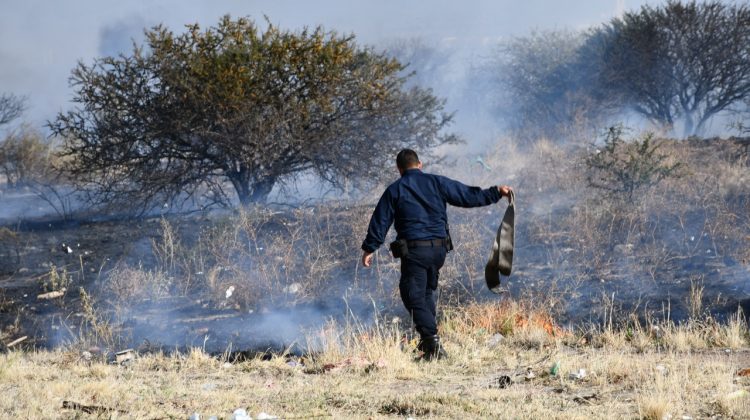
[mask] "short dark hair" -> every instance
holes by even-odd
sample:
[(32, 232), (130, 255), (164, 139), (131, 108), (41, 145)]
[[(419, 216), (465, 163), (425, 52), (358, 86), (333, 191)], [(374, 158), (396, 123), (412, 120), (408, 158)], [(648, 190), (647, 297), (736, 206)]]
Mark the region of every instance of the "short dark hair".
[(402, 149), (397, 155), (396, 159), (397, 167), (402, 170), (408, 169), (417, 166), (420, 162), (418, 156), (416, 152), (410, 149)]

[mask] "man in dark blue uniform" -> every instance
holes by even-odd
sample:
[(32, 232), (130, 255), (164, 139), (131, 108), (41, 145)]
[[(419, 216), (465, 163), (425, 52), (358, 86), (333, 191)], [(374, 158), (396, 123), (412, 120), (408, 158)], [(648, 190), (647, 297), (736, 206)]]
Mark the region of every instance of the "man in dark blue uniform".
[(435, 302), (433, 294), (438, 284), (439, 269), (443, 266), (450, 244), (446, 208), (446, 203), (460, 207), (478, 207), (497, 203), (503, 196), (508, 197), (512, 188), (505, 186), (495, 186), (485, 189), (467, 186), (450, 178), (421, 172), (422, 164), (413, 150), (405, 149), (397, 154), (397, 166), (401, 177), (387, 188), (377, 204), (370, 221), (367, 234), (362, 246), (362, 262), (365, 267), (371, 266), (373, 253), (384, 243), (389, 226), (394, 223), (397, 234), (397, 240), (406, 247), (405, 255), (401, 257), (401, 276), (399, 286), (401, 298), (406, 308), (410, 313), (421, 339), (418, 347), (427, 361), (447, 356), (438, 337)]

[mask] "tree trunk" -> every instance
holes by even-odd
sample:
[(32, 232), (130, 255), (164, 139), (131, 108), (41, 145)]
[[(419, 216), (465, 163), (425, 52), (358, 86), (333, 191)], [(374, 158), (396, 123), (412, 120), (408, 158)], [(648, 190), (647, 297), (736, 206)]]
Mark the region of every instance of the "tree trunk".
[(689, 137), (694, 134), (694, 125), (693, 116), (691, 112), (687, 111), (685, 111), (684, 124), (685, 122), (684, 128), (683, 135), (685, 138)]
[(250, 194), (248, 202), (242, 202), (243, 205), (253, 203), (265, 203), (267, 197), (270, 193), (275, 183), (275, 179), (269, 178), (256, 182), (252, 184), (252, 193)]
[(261, 203), (265, 202), (272, 189), (275, 184), (275, 178), (268, 178), (254, 182), (241, 176), (229, 177), (229, 178), (233, 185), (237, 194), (238, 199), (241, 205), (245, 205)]

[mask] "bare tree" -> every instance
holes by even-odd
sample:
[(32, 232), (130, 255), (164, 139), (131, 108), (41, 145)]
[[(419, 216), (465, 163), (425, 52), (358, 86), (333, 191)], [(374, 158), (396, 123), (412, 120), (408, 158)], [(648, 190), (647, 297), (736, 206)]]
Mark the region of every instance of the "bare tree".
[(684, 123), (684, 136), (701, 134), (707, 122), (715, 115), (750, 95), (750, 7), (747, 3), (725, 4), (715, 0), (706, 3), (669, 1), (666, 5), (657, 7), (643, 6), (638, 12), (629, 12), (594, 31), (588, 41), (586, 48), (589, 60), (598, 64), (598, 84), (604, 95), (622, 98), (638, 112), (656, 123), (672, 126), (679, 121)]
[(567, 31), (534, 32), (527, 36), (514, 37), (501, 44), (497, 55), (486, 70), (495, 75), (496, 85), (491, 94), (498, 110), (513, 131), (518, 135), (533, 139), (542, 136), (555, 140), (561, 139), (566, 131), (581, 121), (594, 125), (609, 116), (613, 109), (611, 98), (597, 96), (591, 90), (588, 63), (579, 59), (579, 51), (586, 38), (586, 33)]
[(146, 207), (161, 199), (174, 200), (209, 190), (224, 203), (230, 199), (225, 186), (230, 183), (241, 203), (263, 202), (274, 186), (309, 172), (338, 187), (346, 181), (365, 183), (382, 179), (395, 151), (407, 145), (426, 151), (439, 144), (456, 141), (454, 136), (441, 133), (452, 118), (443, 112), (444, 102), (418, 86), (406, 89), (401, 63), (384, 55), (356, 45), (353, 36), (343, 36), (317, 28), (296, 32), (284, 31), (269, 23), (263, 31), (248, 19), (233, 20), (226, 15), (217, 26), (201, 30), (198, 25), (189, 25), (185, 34), (175, 34), (161, 25), (146, 32), (147, 46), (135, 46), (132, 54), (98, 59), (91, 67), (80, 63), (71, 76), (78, 106), (50, 123), (51, 130), (65, 139), (64, 154), (70, 157), (69, 172), (81, 182), (92, 187), (92, 200), (100, 203), (114, 200)]
[(0, 94), (0, 126), (7, 124), (21, 116), (21, 115), (25, 109), (25, 98), (19, 97), (12, 94)]

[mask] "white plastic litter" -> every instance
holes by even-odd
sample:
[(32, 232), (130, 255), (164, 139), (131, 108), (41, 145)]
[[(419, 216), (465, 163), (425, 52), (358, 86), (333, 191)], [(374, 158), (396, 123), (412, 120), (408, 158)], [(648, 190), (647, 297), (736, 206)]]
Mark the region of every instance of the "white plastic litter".
[(271, 415), (264, 412), (262, 412), (258, 414), (257, 413), (256, 420), (268, 420), (279, 419), (277, 416)]
[(234, 286), (230, 286), (226, 291), (225, 296), (226, 294), (226, 299), (229, 299), (232, 295), (235, 289), (235, 287)]
[(189, 417), (189, 420), (200, 420), (200, 414), (196, 412)]
[(587, 375), (587, 373), (585, 369), (580, 369), (576, 372), (572, 372), (569, 374), (569, 378), (572, 379), (579, 380), (584, 379)]

